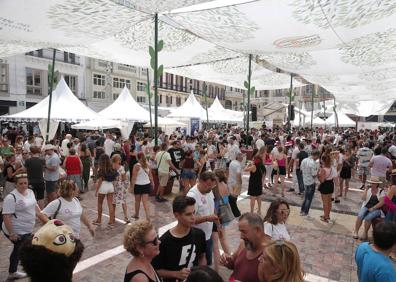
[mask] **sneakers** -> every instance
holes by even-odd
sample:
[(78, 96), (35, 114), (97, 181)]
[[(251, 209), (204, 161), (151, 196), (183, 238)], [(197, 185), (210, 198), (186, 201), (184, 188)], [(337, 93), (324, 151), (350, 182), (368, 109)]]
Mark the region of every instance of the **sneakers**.
[(364, 184), (358, 189), (363, 190), (365, 189), (365, 185)]
[(13, 273), (9, 273), (7, 280), (13, 280), (22, 279), (27, 277), (27, 274), (23, 272), (19, 271)]
[(307, 213), (303, 212), (300, 212), (300, 216), (307, 216)]
[(288, 192), (294, 192), (296, 190), (293, 188), (291, 188), (286, 191)]

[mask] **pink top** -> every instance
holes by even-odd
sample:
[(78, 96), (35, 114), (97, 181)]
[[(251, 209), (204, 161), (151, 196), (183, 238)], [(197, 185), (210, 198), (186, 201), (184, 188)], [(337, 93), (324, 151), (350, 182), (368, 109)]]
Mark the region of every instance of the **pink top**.
[(277, 160), (278, 166), (281, 167), (285, 167), (286, 165), (286, 158), (282, 158), (284, 159)]

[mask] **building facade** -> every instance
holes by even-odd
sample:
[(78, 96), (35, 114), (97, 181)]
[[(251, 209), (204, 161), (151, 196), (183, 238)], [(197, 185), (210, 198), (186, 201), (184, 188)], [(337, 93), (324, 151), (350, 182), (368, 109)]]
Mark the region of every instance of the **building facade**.
[[(126, 86), (132, 95), (138, 103), (145, 105), (149, 102), (146, 90), (147, 76), (147, 69), (139, 67), (89, 58), (57, 50), (55, 68), (58, 80), (62, 75), (73, 93), (88, 106), (96, 111), (100, 111), (112, 103)], [(48, 74), (52, 59), (53, 50), (48, 49), (41, 49), (21, 55), (0, 59), (0, 115), (16, 113), (32, 106), (48, 95), (49, 88), (48, 81)], [(225, 108), (235, 110), (243, 110), (246, 97), (246, 90), (198, 80), (168, 73), (163, 73), (158, 82), (158, 101), (160, 107), (179, 107), (192, 91), (204, 107), (205, 105), (204, 86), (206, 90), (206, 98), (209, 107), (217, 96)], [(259, 121), (269, 119), (284, 120), (286, 115), (286, 109), (278, 106), (289, 103), (289, 89), (255, 91), (251, 98), (251, 119)], [(311, 99), (314, 88), (313, 84), (295, 88), (293, 103), (298, 108), (304, 107), (307, 111), (311, 111)], [(332, 100), (333, 96), (324, 89), (319, 87), (318, 93), (314, 98), (313, 109), (322, 109), (323, 101)], [(396, 102), (384, 118), (396, 115)], [(153, 92), (151, 80), (151, 92)]]

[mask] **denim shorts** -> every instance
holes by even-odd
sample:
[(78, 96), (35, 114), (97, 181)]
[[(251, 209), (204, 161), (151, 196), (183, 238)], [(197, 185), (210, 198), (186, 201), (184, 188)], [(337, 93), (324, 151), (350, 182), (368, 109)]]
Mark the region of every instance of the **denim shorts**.
[(196, 174), (194, 170), (190, 169), (183, 169), (181, 174), (181, 178), (184, 179), (194, 179), (196, 176)]
[(376, 218), (381, 216), (381, 210), (377, 209), (370, 212), (369, 212), (367, 207), (362, 207), (359, 212), (358, 214), (358, 218), (362, 220), (369, 221), (371, 221)]

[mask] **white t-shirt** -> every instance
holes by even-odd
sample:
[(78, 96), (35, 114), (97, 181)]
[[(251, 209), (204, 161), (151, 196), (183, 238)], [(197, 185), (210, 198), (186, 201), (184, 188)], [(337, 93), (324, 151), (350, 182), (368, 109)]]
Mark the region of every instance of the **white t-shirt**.
[[(12, 222), (13, 230), (14, 234), (22, 235), (25, 234), (32, 233), (35, 224), (36, 210), (35, 212), (36, 201), (35, 196), (33, 191), (29, 189), (27, 191), (28, 194), (25, 196), (21, 194), (15, 189), (11, 193), (15, 195), (15, 200), (12, 195), (8, 194), (4, 200), (3, 207), (3, 214), (15, 214), (16, 217), (12, 216)], [(3, 221), (2, 227), (4, 232), (9, 236), (9, 233), (5, 226)]]
[(235, 144), (231, 145), (230, 144), (228, 151), (228, 159), (231, 160), (231, 161), (236, 159), (236, 155), (240, 152), (239, 147)]
[(241, 173), (241, 163), (237, 160), (232, 160), (229, 166), (229, 173), (228, 182), (228, 186), (231, 187), (237, 183), (237, 175)]
[(396, 158), (396, 145), (393, 145), (389, 147), (388, 151), (392, 156)]
[(106, 155), (110, 156), (113, 151), (114, 151), (114, 147), (115, 143), (113, 140), (107, 138), (104, 143), (104, 150)]
[[(195, 205), (195, 215), (200, 216), (206, 216), (210, 215), (214, 213), (214, 196), (212, 192), (205, 194), (201, 194), (201, 193), (198, 189), (196, 184), (195, 186), (191, 188), (189, 192), (188, 191), (187, 196), (194, 198), (196, 202)], [(205, 234), (205, 239), (208, 240), (210, 239), (212, 234), (213, 222), (205, 222), (198, 224), (194, 225), (194, 227), (201, 229)]]
[(49, 203), (42, 211), (42, 213), (49, 217), (53, 218), (57, 209), (58, 209), (60, 202), (61, 202), (60, 208), (55, 218), (63, 221), (67, 225), (68, 225), (72, 228), (75, 237), (79, 238), (80, 232), (80, 227), (81, 225), (80, 220), (82, 212), (82, 208), (80, 202), (75, 198), (70, 202), (61, 197)]
[(265, 144), (263, 140), (262, 139), (258, 139), (255, 143), (257, 149), (260, 150)]
[(291, 157), (294, 161), (295, 160), (297, 159), (297, 155), (300, 151), (297, 145), (293, 150), (292, 153)]
[(61, 152), (62, 156), (68, 156), (69, 154), (69, 148), (67, 146), (70, 141), (70, 140), (66, 138), (66, 139), (63, 140), (61, 144)]
[(277, 223), (279, 224), (274, 225), (270, 223), (266, 222), (264, 224), (264, 233), (269, 236), (270, 236), (272, 240), (285, 240), (289, 241), (290, 240), (290, 236), (288, 232), (285, 224)]

